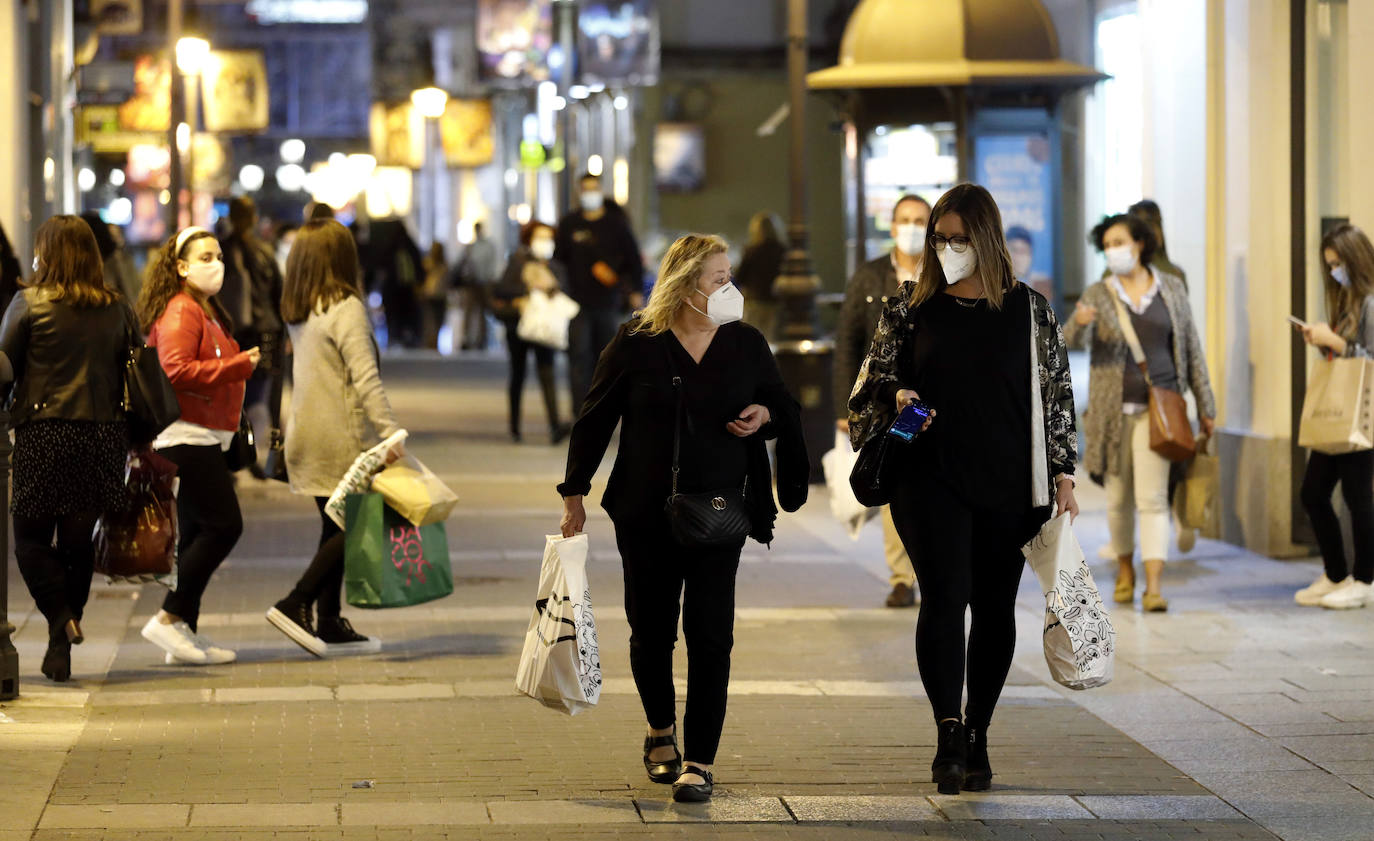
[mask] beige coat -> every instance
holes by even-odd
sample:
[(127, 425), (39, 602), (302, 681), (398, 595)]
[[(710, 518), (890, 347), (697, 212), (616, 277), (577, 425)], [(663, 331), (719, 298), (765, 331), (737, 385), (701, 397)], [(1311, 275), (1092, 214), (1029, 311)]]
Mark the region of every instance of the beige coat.
[(296, 493), (314, 496), (329, 496), (359, 454), (400, 428), (383, 389), (378, 367), (378, 354), (365, 306), (359, 297), (349, 297), (323, 312), (315, 311), (305, 322), (288, 326), (293, 348), (293, 386), (290, 417), (286, 428), (285, 449), (291, 488)]

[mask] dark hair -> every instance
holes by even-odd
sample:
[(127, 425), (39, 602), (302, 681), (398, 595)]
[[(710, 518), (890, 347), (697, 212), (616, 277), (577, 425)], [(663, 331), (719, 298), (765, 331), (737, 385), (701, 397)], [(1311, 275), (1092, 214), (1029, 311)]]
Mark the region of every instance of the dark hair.
[(40, 257), (37, 269), (29, 286), (49, 288), (53, 300), (61, 300), (74, 307), (81, 308), (109, 305), (120, 298), (119, 292), (105, 285), (103, 264), (94, 233), (86, 220), (74, 215), (58, 215), (50, 218), (39, 227), (35, 239), (35, 251)]
[(361, 297), (359, 260), (356, 244), (350, 231), (335, 219), (311, 220), (301, 227), (288, 255), (281, 304), (282, 317), (289, 325), (305, 322), (317, 307), (322, 311), (349, 297)]
[(547, 229), (552, 232), (556, 232), (553, 226), (539, 220), (531, 220), (520, 227), (519, 234), (519, 240), (520, 244), (527, 247), (531, 244), (534, 233), (541, 228)]
[(1349, 339), (1355, 338), (1364, 298), (1374, 293), (1374, 245), (1360, 228), (1346, 223), (1336, 226), (1322, 237), (1320, 248), (1323, 253), (1326, 249), (1333, 250), (1346, 270), (1349, 280), (1349, 287), (1342, 287), (1334, 280), (1323, 255), (1321, 261), (1330, 323), (1335, 331)]
[(1118, 225), (1126, 226), (1132, 239), (1141, 244), (1140, 265), (1146, 267), (1150, 265), (1156, 253), (1157, 245), (1153, 231), (1150, 225), (1140, 217), (1127, 214), (1117, 214), (1104, 217), (1091, 231), (1088, 238), (1090, 243), (1100, 252), (1104, 250), (1103, 241), (1108, 230)]
[[(166, 242), (153, 253), (145, 270), (145, 274), (136, 309), (142, 329), (148, 333), (164, 312), (168, 302), (183, 290), (183, 280), (175, 266), (193, 242), (206, 238), (214, 239), (214, 235), (207, 231), (201, 230), (187, 237), (178, 250), (176, 246), (179, 233), (173, 233)], [(228, 326), (227, 314), (221, 314)]]
[(1029, 230), (1022, 226), (1018, 225), (1014, 225), (1006, 230), (1005, 239), (1009, 242), (1013, 240), (1019, 240), (1029, 244), (1033, 244), (1033, 239)]
[(233, 229), (233, 233), (238, 236), (254, 236), (256, 232), (252, 229), (257, 215), (255, 203), (250, 197), (242, 196), (230, 199), (228, 217)]
[(89, 225), (95, 238), (98, 250), (103, 261), (110, 258), (116, 250), (117, 246), (108, 226), (96, 211), (85, 211), (79, 217)]
[(1167, 251), (1164, 239), (1161, 212), (1157, 203), (1149, 199), (1142, 199), (1129, 207), (1127, 213), (1144, 221), (1150, 226), (1156, 241), (1156, 254), (1163, 260), (1168, 261)]
[(312, 201), (308, 206), (308, 213), (307, 222), (325, 220), (331, 220), (335, 218), (334, 210), (326, 203)]
[(892, 210), (892, 215), (894, 219), (898, 210), (905, 202), (917, 202), (925, 206), (928, 214), (931, 212), (932, 208), (928, 201), (916, 194), (911, 193), (901, 195), (894, 204)]
[[(948, 213), (959, 213), (977, 256), (977, 270), (982, 280), (989, 307), (1000, 309), (1004, 295), (1013, 288), (1016, 282), (1005, 242), (1001, 214), (991, 194), (983, 187), (970, 183), (960, 183), (940, 197), (932, 209), (926, 236), (927, 254), (934, 252), (930, 242), (939, 220)], [(925, 259), (912, 296), (912, 306), (919, 306), (948, 286), (939, 259)]]

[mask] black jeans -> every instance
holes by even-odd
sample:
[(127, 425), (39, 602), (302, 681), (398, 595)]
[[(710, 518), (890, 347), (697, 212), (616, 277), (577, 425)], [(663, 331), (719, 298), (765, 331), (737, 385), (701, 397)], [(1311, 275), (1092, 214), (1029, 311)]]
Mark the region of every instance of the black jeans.
[(688, 659), (687, 694), (683, 742), (685, 759), (713, 765), (722, 732), (727, 704), (735, 605), (735, 580), (743, 541), (727, 547), (687, 548), (674, 543), (665, 518), (654, 518), (649, 521), (616, 525), (616, 538), (624, 572), (625, 608), (631, 631), (630, 646), (631, 669), (650, 728), (667, 729), (676, 722), (675, 690), (672, 669), (680, 609)]
[(574, 420), (580, 415), (583, 403), (590, 387), (598, 360), (603, 349), (614, 339), (626, 315), (618, 309), (590, 309), (584, 308), (571, 320), (569, 336), (569, 368)]
[[(1337, 455), (1330, 455), (1313, 451), (1310, 455), (1301, 490), (1301, 499), (1315, 532), (1327, 576), (1331, 581), (1342, 581), (1349, 573), (1362, 583), (1374, 582), (1374, 450)], [(1348, 564), (1339, 523), (1332, 502), (1332, 494), (1338, 482), (1351, 516), (1354, 561), (1353, 568)]]
[[(904, 479), (896, 486), (891, 507), (894, 522), (911, 559), (922, 596), (916, 630), (917, 666), (936, 721), (958, 717), (967, 666), (968, 703), (964, 718), (970, 726), (985, 728), (989, 724), (1007, 676), (1015, 651), (1015, 600), (1025, 560), (1019, 550), (1045, 519), (1028, 511), (1015, 514), (974, 509), (936, 483)], [(965, 610), (972, 610), (970, 634), (965, 642)]]
[(320, 619), (337, 618), (341, 615), (341, 594), (344, 572), (345, 546), (345, 533), (325, 511), (327, 497), (315, 497), (321, 519), (321, 534), (316, 553), (302, 576), (288, 597), (289, 601), (305, 604), (315, 604)]
[(158, 454), (177, 464), (180, 482), (177, 500), (178, 524), (180, 532), (176, 589), (165, 596), (162, 608), (168, 613), (182, 618), (194, 632), (197, 628), (203, 595), (213, 574), (235, 546), (243, 531), (243, 521), (232, 478), (222, 450), (217, 446), (179, 445), (160, 450)]
[(89, 595), (94, 555), (92, 532), (98, 513), (80, 513), (38, 518), (14, 516), (13, 521), (16, 558), (23, 578), (38, 608), (47, 620), (51, 629), (60, 629), (68, 620), (81, 618)]
[(542, 393), (546, 412), (551, 430), (556, 429), (560, 425), (555, 382), (555, 350), (547, 346), (527, 342), (518, 336), (514, 324), (507, 324), (506, 335), (510, 365), (508, 387), (510, 429), (513, 434), (518, 433), (520, 428), (522, 399), (527, 368), (528, 355), (532, 352), (535, 358), (536, 373)]

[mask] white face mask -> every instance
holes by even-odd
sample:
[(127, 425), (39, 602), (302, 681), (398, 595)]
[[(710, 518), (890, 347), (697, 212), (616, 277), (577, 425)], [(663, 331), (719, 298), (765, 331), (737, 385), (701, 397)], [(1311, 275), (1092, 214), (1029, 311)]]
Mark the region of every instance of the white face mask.
[(555, 245), (553, 240), (546, 237), (541, 237), (531, 241), (530, 250), (534, 257), (542, 261), (547, 261), (552, 258), (555, 250)]
[(603, 209), (604, 204), (604, 195), (598, 191), (589, 191), (581, 193), (579, 199), (581, 207), (584, 211), (593, 212)]
[(1350, 281), (1346, 267), (1342, 265), (1341, 266), (1331, 267), (1330, 272), (1333, 280), (1342, 287), (1350, 287)]
[(212, 296), (218, 293), (222, 286), (224, 274), (224, 264), (218, 260), (207, 263), (197, 263), (190, 266), (185, 276), (187, 284), (191, 286), (206, 296)]
[(937, 249), (937, 255), (947, 282), (951, 285), (969, 277), (977, 266), (977, 256), (975, 248), (970, 244), (963, 253), (956, 253), (949, 244), (945, 243), (942, 247)]
[(1108, 270), (1113, 274), (1119, 276), (1128, 275), (1138, 267), (1138, 260), (1130, 245), (1122, 245), (1105, 249), (1103, 253), (1107, 263)]
[[(698, 312), (704, 315), (718, 326), (738, 321), (742, 318), (744, 307), (744, 296), (733, 283), (729, 282), (707, 297), (707, 306), (704, 312), (688, 301), (688, 305)], [(705, 295), (698, 288), (697, 293)]]
[(903, 253), (910, 256), (918, 256), (923, 253), (927, 229), (924, 225), (904, 223), (894, 226), (894, 239), (896, 247)]

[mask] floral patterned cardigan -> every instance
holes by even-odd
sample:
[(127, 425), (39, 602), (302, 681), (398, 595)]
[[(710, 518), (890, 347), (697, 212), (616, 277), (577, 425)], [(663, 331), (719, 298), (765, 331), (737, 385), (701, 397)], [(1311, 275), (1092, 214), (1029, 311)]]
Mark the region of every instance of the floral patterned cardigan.
[[(1054, 312), (1044, 296), (1029, 288), (1031, 363), (1027, 381), (1032, 419), (1032, 486), (1029, 490), (1033, 508), (1055, 503), (1055, 477), (1073, 474), (1078, 451), (1071, 377), (1065, 341)], [(906, 386), (901, 375), (912, 352), (916, 312), (909, 305), (916, 282), (902, 282), (900, 294), (890, 297), (881, 314), (868, 355), (862, 364), (848, 402), (851, 443), (856, 450), (873, 437), (883, 433), (896, 417), (895, 396), (898, 389)]]

